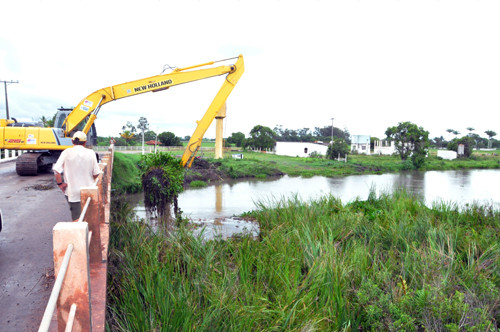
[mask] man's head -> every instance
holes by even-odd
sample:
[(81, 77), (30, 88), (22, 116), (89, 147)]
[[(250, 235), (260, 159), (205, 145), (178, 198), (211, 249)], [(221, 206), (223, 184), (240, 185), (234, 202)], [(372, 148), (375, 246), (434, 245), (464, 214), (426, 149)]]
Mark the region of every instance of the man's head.
[(77, 131), (73, 136), (72, 141), (74, 145), (85, 145), (87, 140), (87, 137), (85, 133), (81, 131)]

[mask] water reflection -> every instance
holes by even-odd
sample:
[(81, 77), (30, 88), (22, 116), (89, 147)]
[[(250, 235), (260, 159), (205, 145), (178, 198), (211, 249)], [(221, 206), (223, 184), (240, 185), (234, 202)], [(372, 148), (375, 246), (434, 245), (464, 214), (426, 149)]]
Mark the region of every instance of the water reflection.
[(404, 188), (408, 191), (424, 199), (428, 206), (432, 206), (433, 202), (455, 202), (460, 205), (476, 202), (483, 204), (492, 204), (498, 209), (500, 205), (500, 170), (458, 170), (452, 171), (411, 172), (375, 175), (363, 175), (333, 178), (319, 177), (305, 178), (284, 176), (278, 179), (235, 181), (213, 185), (203, 188), (186, 190), (179, 197), (179, 205), (185, 215), (193, 220), (213, 220), (240, 215), (244, 212), (255, 209), (255, 201), (270, 201), (293, 197), (295, 195), (304, 200), (314, 199), (324, 195), (331, 194), (341, 199), (344, 204), (357, 199), (366, 199), (373, 188), (378, 195), (382, 192), (391, 192), (398, 188)]

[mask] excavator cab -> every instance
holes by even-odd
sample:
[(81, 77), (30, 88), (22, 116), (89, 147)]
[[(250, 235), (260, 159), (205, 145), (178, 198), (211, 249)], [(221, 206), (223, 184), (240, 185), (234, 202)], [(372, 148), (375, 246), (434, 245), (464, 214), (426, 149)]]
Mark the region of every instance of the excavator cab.
[[(69, 108), (59, 107), (56, 115), (54, 123), (54, 128), (59, 128), (63, 129), (63, 125), (65, 120), (69, 114), (73, 111), (73, 108)], [(87, 134), (87, 147), (91, 147), (97, 145), (97, 134), (95, 124), (92, 124), (91, 128)], [(82, 131), (85, 125), (86, 121), (82, 121), (68, 137), (72, 137), (73, 133), (77, 131)]]
[[(63, 150), (38, 149), (34, 151), (28, 151), (17, 158), (16, 163), (16, 172), (20, 175), (35, 175), (39, 172), (46, 172), (51, 170), (53, 163), (55, 163)], [(65, 137), (64, 133), (63, 124), (66, 118), (73, 110), (72, 108), (68, 108), (60, 107), (56, 115), (53, 128), (49, 128), (52, 135), (60, 145), (69, 147), (72, 146), (71, 138), (73, 133), (84, 128), (84, 121), (74, 129), (74, 132), (69, 133), (68, 137)], [(87, 142), (86, 146), (91, 148), (97, 144), (97, 137), (95, 125), (93, 123), (87, 135)]]

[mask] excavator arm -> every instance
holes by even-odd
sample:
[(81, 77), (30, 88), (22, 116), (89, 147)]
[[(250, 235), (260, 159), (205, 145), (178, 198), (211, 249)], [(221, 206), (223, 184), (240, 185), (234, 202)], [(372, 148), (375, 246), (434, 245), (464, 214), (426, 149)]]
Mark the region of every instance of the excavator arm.
[(181, 165), (183, 166), (191, 167), (196, 153), (201, 145), (202, 139), (206, 131), (213, 121), (219, 111), (223, 108), (228, 97), (236, 84), (244, 72), (244, 65), (242, 56), (240, 55), (234, 66), (234, 70), (227, 76), (222, 86), (204, 115), (201, 120), (197, 121), (197, 127), (190, 139), (181, 159)]
[[(234, 65), (200, 69), (196, 68), (212, 65), (216, 62), (210, 62), (185, 68), (176, 69), (171, 73), (155, 76), (108, 87), (96, 91), (85, 98), (76, 106), (66, 119), (63, 125), (63, 129), (66, 137), (70, 137), (75, 128), (86, 119), (88, 119), (83, 130), (87, 134), (95, 120), (102, 105), (115, 100), (148, 92), (152, 92), (161, 91), (177, 85), (222, 75), (228, 74), (226, 81), (212, 103), (199, 125), (209, 125), (213, 119), (208, 122), (207, 113), (214, 113), (214, 117), (218, 109), (216, 105), (222, 105), (238, 80), (244, 71), (243, 57), (241, 54)], [(202, 132), (204, 133), (208, 127)]]

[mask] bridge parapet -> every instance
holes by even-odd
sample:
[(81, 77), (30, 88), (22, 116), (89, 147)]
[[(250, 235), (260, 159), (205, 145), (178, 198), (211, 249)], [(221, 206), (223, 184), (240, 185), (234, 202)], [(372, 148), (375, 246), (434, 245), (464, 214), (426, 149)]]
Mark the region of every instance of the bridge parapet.
[[(58, 222), (53, 229), (53, 246), (54, 266), (56, 281), (38, 331), (105, 331), (107, 265), (107, 254), (109, 239), (110, 200), (114, 147), (110, 146), (109, 150), (101, 157), (102, 162), (98, 164), (102, 171), (93, 186), (81, 189), (81, 196), (82, 214), (77, 222)], [(57, 309), (57, 315), (53, 314)]]

